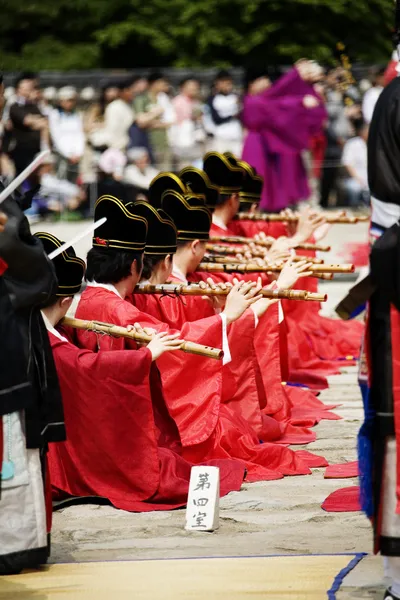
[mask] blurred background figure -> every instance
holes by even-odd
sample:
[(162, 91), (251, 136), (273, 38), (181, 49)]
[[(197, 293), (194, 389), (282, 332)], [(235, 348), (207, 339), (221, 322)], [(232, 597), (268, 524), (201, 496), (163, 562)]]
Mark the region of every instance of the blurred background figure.
[(61, 216), (73, 211), (77, 211), (83, 199), (81, 188), (77, 185), (67, 180), (58, 177), (56, 169), (58, 160), (56, 156), (50, 154), (29, 179), (26, 185), (26, 190), (31, 189), (36, 190), (33, 196), (31, 208), (26, 213), (31, 221), (37, 218), (45, 218), (53, 216)]
[(71, 86), (65, 86), (58, 91), (58, 106), (51, 111), (49, 117), (49, 125), (51, 141), (57, 158), (57, 172), (60, 179), (65, 179), (72, 183), (76, 183), (80, 172), (80, 165), (85, 149), (85, 136), (82, 116), (77, 110), (77, 93), (75, 88)]
[(161, 170), (171, 170), (172, 166), (172, 151), (170, 146), (168, 132), (170, 128), (175, 122), (175, 111), (171, 100), (169, 96), (170, 88), (170, 84), (162, 72), (152, 72), (148, 78), (148, 88), (146, 92), (137, 96), (134, 102), (134, 108), (137, 115), (138, 116), (136, 122), (142, 130), (147, 130), (148, 134), (148, 140), (155, 166)]
[(340, 68), (329, 71), (325, 80), (325, 105), (328, 115), (328, 119), (325, 130), (326, 140), (326, 146), (320, 183), (320, 203), (321, 207), (325, 208), (329, 206), (331, 198), (331, 194), (336, 191), (336, 186), (340, 168), (343, 149), (345, 142), (350, 136), (352, 132), (351, 126), (348, 115), (346, 111), (345, 100), (342, 85), (344, 78), (344, 71)]
[(217, 75), (214, 81), (213, 90), (206, 103), (205, 128), (210, 137), (209, 144), (209, 150), (214, 150), (221, 153), (227, 152), (231, 152), (236, 156), (240, 156), (242, 151), (243, 141), (243, 132), (239, 116), (240, 114), (240, 105), (239, 96), (234, 90), (233, 78), (230, 72), (222, 69)]
[(127, 151), (128, 164), (125, 169), (123, 179), (125, 183), (131, 184), (136, 187), (139, 191), (145, 193), (148, 191), (151, 181), (159, 174), (159, 170), (150, 164), (150, 158), (147, 148), (141, 147), (133, 148)]
[(371, 86), (365, 93), (362, 104), (362, 111), (363, 117), (367, 124), (371, 122), (376, 103), (380, 95), (384, 88), (385, 82), (385, 68), (379, 68), (375, 67), (370, 70), (369, 79), (371, 83)]
[(116, 86), (118, 90), (117, 97), (108, 103), (104, 111), (104, 127), (98, 130), (96, 135), (98, 148), (114, 148), (123, 151), (127, 149), (129, 142), (129, 130), (135, 120), (135, 113), (132, 106), (134, 95), (134, 81), (132, 77), (127, 77), (117, 82)]
[(189, 164), (200, 167), (202, 163), (202, 157), (204, 153), (204, 144), (206, 136), (202, 123), (203, 109), (200, 100), (200, 83), (198, 79), (193, 76), (188, 76), (180, 82), (179, 89), (179, 93), (173, 100), (173, 107), (175, 111), (176, 120), (170, 131), (170, 139), (175, 161), (175, 168), (179, 171)]
[(342, 162), (349, 177), (344, 182), (344, 187), (346, 194), (347, 204), (352, 207), (364, 206), (369, 204), (370, 196), (368, 184), (367, 151), (367, 145), (369, 125), (364, 120), (359, 120), (354, 122), (355, 136), (344, 143)]
[(5, 129), (7, 133), (7, 137), (4, 150), (7, 152), (14, 164), (16, 174), (20, 173), (30, 164), (37, 153), (41, 151), (42, 145), (48, 145), (48, 124), (47, 120), (41, 112), (37, 102), (37, 95), (35, 91), (38, 86), (37, 78), (35, 74), (27, 73), (22, 75), (15, 81), (15, 96), (5, 108), (3, 115), (3, 121), (5, 118)]

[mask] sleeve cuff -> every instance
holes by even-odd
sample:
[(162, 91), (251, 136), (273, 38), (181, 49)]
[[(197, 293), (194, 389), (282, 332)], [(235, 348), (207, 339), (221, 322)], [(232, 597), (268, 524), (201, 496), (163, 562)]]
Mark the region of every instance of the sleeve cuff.
[(227, 332), (227, 321), (226, 316), (223, 312), (220, 315), (222, 322), (222, 349), (224, 353), (223, 360), (223, 365), (226, 365), (230, 363), (232, 359), (231, 356), (228, 339)]

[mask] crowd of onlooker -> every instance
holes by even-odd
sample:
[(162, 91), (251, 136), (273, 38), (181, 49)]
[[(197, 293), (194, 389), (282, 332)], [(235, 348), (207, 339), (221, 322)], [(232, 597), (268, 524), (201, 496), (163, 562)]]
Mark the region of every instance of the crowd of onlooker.
[[(102, 82), (98, 89), (88, 88), (78, 90), (71, 86), (42, 88), (37, 76), (32, 73), (21, 74), (12, 87), (8, 87), (1, 125), (0, 175), (4, 178), (11, 178), (23, 170), (41, 150), (51, 148), (51, 155), (37, 172), (37, 182), (42, 185), (34, 197), (31, 214), (42, 216), (56, 213), (71, 218), (90, 215), (96, 196), (118, 187), (119, 192), (128, 196), (145, 193), (152, 179), (161, 171), (177, 171), (189, 164), (201, 167), (203, 154), (209, 150), (230, 151), (240, 156), (245, 133), (240, 120), (241, 90), (236, 88), (231, 73), (222, 70), (216, 76), (210, 89), (205, 90), (196, 76), (187, 76), (174, 90), (162, 72), (151, 73), (148, 77), (132, 76)], [(319, 183), (319, 200), (322, 206), (334, 204), (356, 206), (367, 203), (369, 198), (367, 176), (367, 145), (368, 127), (376, 101), (383, 88), (384, 69), (372, 69), (369, 78), (349, 86), (343, 86), (344, 74), (341, 67), (330, 71), (318, 85), (318, 90), (326, 105), (328, 116), (324, 131), (314, 137), (309, 154), (310, 175)]]

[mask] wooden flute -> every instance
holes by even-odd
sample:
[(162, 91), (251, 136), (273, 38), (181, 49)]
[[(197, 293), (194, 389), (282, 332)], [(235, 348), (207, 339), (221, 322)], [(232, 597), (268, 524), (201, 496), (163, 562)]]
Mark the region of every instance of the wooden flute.
[[(154, 336), (143, 333), (139, 333), (135, 331), (129, 331), (124, 327), (118, 326), (113, 324), (100, 322), (95, 320), (91, 321), (67, 317), (63, 317), (61, 324), (78, 329), (90, 331), (96, 333), (104, 334), (115, 337), (121, 337), (134, 340), (140, 343), (150, 343)], [(224, 354), (223, 350), (203, 345), (188, 341), (183, 341), (180, 350), (186, 353), (193, 354), (219, 360), (223, 358)]]
[[(208, 247), (208, 251), (212, 254), (206, 254), (204, 262), (231, 262), (235, 260), (234, 258), (236, 255), (241, 253), (240, 249), (236, 248), (233, 246), (212, 246), (212, 249)], [(297, 262), (305, 260), (314, 264), (322, 264), (324, 263), (323, 259), (316, 258), (312, 257), (307, 257), (300, 255), (296, 255), (290, 258), (293, 262)], [(249, 251), (253, 258), (264, 258), (264, 252)], [(214, 260), (214, 258), (224, 258), (225, 261)], [(230, 255), (232, 258), (228, 259)]]
[[(144, 284), (139, 284), (135, 287), (134, 294), (154, 294), (184, 296), (227, 296), (231, 289), (210, 288), (212, 287), (203, 288), (197, 284), (188, 284), (190, 285), (170, 283), (153, 285), (155, 284), (142, 283)], [(305, 290), (275, 289), (267, 289), (263, 288), (259, 293), (265, 298), (278, 299), (299, 300), (325, 302), (327, 301), (327, 295), (309, 292)]]
[[(267, 222), (297, 222), (300, 218), (296, 215), (287, 216), (278, 214), (256, 213), (239, 212), (236, 218), (239, 220), (260, 221)], [(343, 215), (334, 216), (336, 215), (323, 214), (327, 223), (334, 224), (356, 224), (356, 223), (368, 221), (369, 217), (364, 215), (359, 217)]]
[[(215, 263), (223, 266), (239, 268), (244, 270), (244, 272), (252, 272), (263, 271), (278, 272), (282, 270), (284, 264), (268, 264), (260, 266), (255, 263), (231, 260), (224, 256), (222, 257), (213, 257), (217, 259), (208, 264), (213, 264)], [(309, 267), (309, 271), (313, 273), (353, 273), (356, 267), (352, 264), (327, 264), (313, 264)], [(202, 266), (208, 263), (201, 263)]]
[[(207, 246), (211, 246), (215, 243), (237, 244), (244, 245), (254, 244), (259, 246), (268, 248), (272, 245), (276, 238), (267, 238), (263, 240), (257, 240), (254, 238), (248, 238), (240, 236), (229, 236), (225, 237), (219, 236), (211, 236), (210, 239), (211, 244), (207, 244)], [(306, 243), (304, 243), (294, 246), (294, 249), (300, 249), (305, 250), (325, 252), (329, 252), (332, 247), (325, 245)]]
[[(232, 262), (227, 264), (215, 263), (201, 263), (196, 270), (200, 272), (221, 273), (223, 272), (228, 273), (257, 273), (280, 272), (284, 265), (272, 265), (259, 267), (259, 265), (248, 263), (236, 263)], [(334, 273), (341, 272), (353, 272), (351, 271), (324, 271), (323, 268), (327, 265), (312, 265), (309, 271), (312, 272), (312, 276), (319, 279), (328, 280), (334, 279), (333, 278)], [(313, 267), (321, 267), (321, 271), (315, 271)], [(332, 265), (328, 265), (328, 267), (332, 267)], [(335, 264), (334, 267), (338, 267)]]

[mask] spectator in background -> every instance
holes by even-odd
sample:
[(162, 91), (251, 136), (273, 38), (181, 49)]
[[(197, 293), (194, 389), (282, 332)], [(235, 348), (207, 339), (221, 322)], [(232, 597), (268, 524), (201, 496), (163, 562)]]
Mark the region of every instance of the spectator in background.
[(100, 152), (105, 150), (107, 146), (106, 146), (103, 134), (104, 127), (105, 111), (108, 105), (118, 98), (119, 91), (114, 82), (108, 81), (104, 81), (100, 88), (100, 93), (98, 101), (89, 107), (84, 116), (84, 124), (85, 132), (88, 138), (89, 145), (96, 151)]
[(220, 71), (217, 75), (214, 82), (213, 92), (207, 100), (206, 109), (205, 126), (206, 130), (212, 137), (210, 144), (210, 149), (223, 153), (227, 151), (231, 152), (236, 156), (241, 156), (243, 141), (243, 131), (239, 117), (240, 111), (239, 95), (234, 92), (233, 77), (228, 71)]
[(373, 68), (370, 72), (370, 79), (372, 86), (369, 90), (367, 90), (364, 96), (362, 106), (362, 111), (363, 117), (367, 124), (371, 122), (376, 103), (380, 95), (384, 88), (385, 72), (385, 68)]
[(135, 119), (135, 113), (132, 107), (134, 95), (134, 78), (130, 77), (119, 81), (117, 85), (118, 91), (118, 97), (107, 105), (104, 114), (104, 127), (98, 130), (96, 134), (98, 147), (102, 147), (113, 148), (119, 150), (126, 150), (129, 142), (129, 130)]
[(176, 120), (170, 131), (170, 139), (178, 172), (187, 165), (192, 164), (201, 168), (202, 157), (204, 153), (203, 143), (205, 140), (205, 134), (202, 124), (202, 119), (203, 111), (199, 100), (200, 96), (200, 81), (191, 75), (180, 82), (180, 92), (172, 101), (175, 112)]
[(328, 123), (325, 131), (326, 135), (326, 146), (323, 165), (322, 176), (320, 184), (320, 205), (324, 208), (328, 207), (331, 192), (336, 189), (336, 184), (340, 166), (343, 148), (345, 142), (351, 134), (351, 128), (344, 103), (343, 93), (341, 90), (344, 74), (342, 69), (338, 68), (329, 72), (326, 78), (325, 98), (326, 100), (325, 106), (328, 113)]
[(80, 162), (83, 156), (85, 148), (85, 136), (82, 115), (76, 110), (77, 102), (77, 94), (76, 89), (71, 86), (65, 86), (58, 91), (58, 107), (52, 110), (49, 117), (49, 121), (50, 135), (54, 150), (57, 156), (57, 171), (60, 179), (65, 179), (72, 183), (76, 183), (79, 173)]
[(345, 143), (343, 151), (342, 162), (349, 176), (345, 183), (349, 206), (358, 206), (362, 204), (368, 204), (370, 198), (368, 182), (367, 155), (368, 125), (364, 120), (359, 120), (354, 122), (356, 136), (350, 139)]
[(82, 200), (81, 189), (76, 185), (64, 179), (60, 179), (56, 173), (56, 167), (57, 161), (55, 156), (51, 155), (44, 160), (40, 166), (31, 176), (28, 183), (31, 189), (40, 187), (33, 197), (31, 208), (25, 213), (31, 218), (35, 216), (44, 217), (55, 214), (59, 215), (65, 210), (71, 211), (76, 210)]
[(103, 153), (100, 158), (98, 164), (98, 177), (97, 192), (96, 196), (100, 197), (104, 195), (110, 195), (121, 199), (124, 203), (129, 202), (135, 202), (138, 191), (135, 187), (123, 181), (124, 170), (126, 165), (126, 156), (122, 151), (112, 148), (110, 148)]
[(147, 129), (151, 148), (157, 168), (163, 171), (171, 170), (172, 166), (172, 152), (169, 144), (168, 131), (171, 126), (175, 121), (175, 112), (171, 101), (168, 95), (169, 87), (169, 83), (162, 73), (156, 72), (150, 75), (148, 79), (148, 89), (146, 93), (140, 95), (135, 99), (134, 106), (136, 113), (142, 115), (141, 123), (137, 120), (138, 125), (143, 129)]
[(147, 192), (151, 181), (159, 174), (159, 170), (158, 170), (150, 164), (149, 154), (147, 148), (136, 147), (129, 150), (127, 154), (129, 163), (124, 172), (124, 181), (135, 186), (139, 191)]
[(16, 91), (16, 96), (13, 102), (9, 108), (9, 112), (6, 127), (9, 127), (10, 134), (10, 138), (7, 150), (9, 155), (14, 163), (16, 174), (20, 173), (30, 164), (37, 153), (40, 152), (42, 144), (42, 135), (47, 134), (48, 128), (47, 120), (41, 112), (36, 102), (33, 101), (35, 89), (37, 85), (37, 79), (35, 75), (31, 74), (23, 74), (17, 80), (15, 85)]

